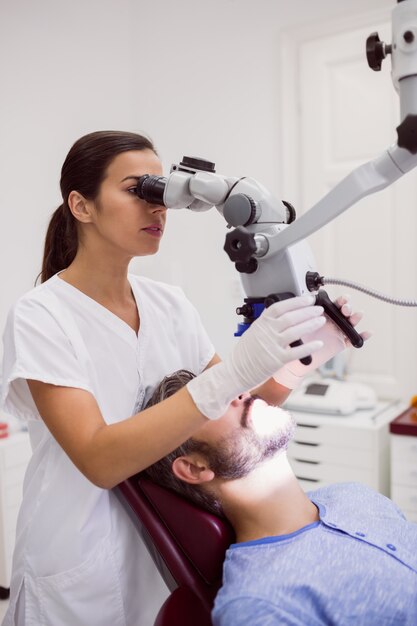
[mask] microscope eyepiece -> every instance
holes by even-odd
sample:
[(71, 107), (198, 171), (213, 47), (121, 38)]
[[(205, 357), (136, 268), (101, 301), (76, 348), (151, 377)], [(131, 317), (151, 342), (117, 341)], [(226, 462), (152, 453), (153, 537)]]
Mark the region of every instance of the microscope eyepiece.
[(167, 177), (145, 174), (139, 178), (136, 189), (136, 192), (139, 198), (142, 199), (151, 204), (164, 205), (164, 193), (167, 181)]

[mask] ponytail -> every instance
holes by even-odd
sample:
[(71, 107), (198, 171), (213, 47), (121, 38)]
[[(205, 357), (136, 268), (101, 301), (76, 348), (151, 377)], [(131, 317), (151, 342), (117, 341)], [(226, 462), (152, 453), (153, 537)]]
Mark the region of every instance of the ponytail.
[(42, 269), (40, 275), (42, 284), (58, 272), (68, 267), (74, 259), (78, 248), (78, 234), (76, 221), (67, 205), (61, 204), (53, 214), (48, 227), (45, 242)]
[(41, 277), (42, 284), (58, 272), (66, 268), (74, 261), (78, 248), (78, 222), (71, 212), (68, 205), (68, 198), (72, 190), (77, 191), (87, 199), (93, 200), (97, 198), (101, 184), (106, 174), (107, 167), (118, 154), (128, 151), (150, 150), (157, 154), (152, 142), (146, 137), (134, 133), (119, 131), (97, 131), (80, 138), (71, 148), (62, 166), (60, 186), (64, 202), (53, 214), (47, 231), (41, 272), (37, 278)]

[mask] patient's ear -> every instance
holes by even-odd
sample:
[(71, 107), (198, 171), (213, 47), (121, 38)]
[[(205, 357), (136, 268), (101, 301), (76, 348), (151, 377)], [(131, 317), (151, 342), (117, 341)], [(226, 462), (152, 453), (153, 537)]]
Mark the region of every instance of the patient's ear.
[(190, 484), (199, 484), (209, 482), (216, 476), (213, 471), (207, 467), (207, 465), (202, 458), (191, 455), (177, 457), (173, 462), (172, 469), (175, 476), (179, 479)]

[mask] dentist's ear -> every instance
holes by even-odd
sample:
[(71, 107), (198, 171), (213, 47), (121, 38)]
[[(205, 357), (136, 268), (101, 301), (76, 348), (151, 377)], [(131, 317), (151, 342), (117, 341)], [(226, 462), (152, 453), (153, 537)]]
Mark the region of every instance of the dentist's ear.
[(215, 475), (213, 471), (208, 468), (206, 463), (199, 457), (190, 455), (186, 456), (177, 457), (173, 462), (172, 467), (173, 474), (179, 479), (190, 484), (200, 484), (209, 482), (214, 479)]
[(91, 213), (90, 208), (90, 203), (85, 199), (83, 195), (76, 191), (71, 191), (68, 198), (68, 205), (73, 216), (79, 221), (83, 223), (91, 223), (92, 221)]

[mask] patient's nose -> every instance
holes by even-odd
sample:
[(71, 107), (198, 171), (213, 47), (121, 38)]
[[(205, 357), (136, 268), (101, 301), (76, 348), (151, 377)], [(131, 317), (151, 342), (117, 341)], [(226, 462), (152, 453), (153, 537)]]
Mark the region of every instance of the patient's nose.
[(236, 406), (246, 402), (244, 401), (251, 397), (251, 394), (249, 392), (245, 392), (241, 394), (235, 399), (230, 403), (234, 406)]

